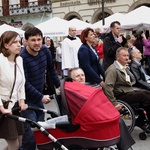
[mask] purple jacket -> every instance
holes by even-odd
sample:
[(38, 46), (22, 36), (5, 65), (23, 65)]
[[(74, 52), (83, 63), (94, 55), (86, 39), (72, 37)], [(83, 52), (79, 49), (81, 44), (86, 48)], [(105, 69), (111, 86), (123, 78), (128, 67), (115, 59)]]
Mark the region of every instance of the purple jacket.
[(150, 39), (143, 39), (142, 42), (145, 47), (144, 50), (144, 55), (150, 55)]

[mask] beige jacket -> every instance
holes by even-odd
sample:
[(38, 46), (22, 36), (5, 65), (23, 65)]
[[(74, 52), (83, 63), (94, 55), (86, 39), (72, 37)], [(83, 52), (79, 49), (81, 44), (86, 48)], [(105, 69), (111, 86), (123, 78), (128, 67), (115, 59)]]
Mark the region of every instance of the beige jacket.
[(113, 104), (113, 105), (117, 105), (117, 96), (124, 94), (128, 92), (132, 92), (133, 90), (132, 85), (134, 81), (135, 84), (135, 79), (133, 75), (128, 73), (128, 74), (130, 77), (131, 83), (127, 82), (125, 78), (125, 74), (120, 68), (116, 61), (106, 70), (105, 75), (105, 81), (104, 88), (103, 88), (105, 93), (108, 98)]

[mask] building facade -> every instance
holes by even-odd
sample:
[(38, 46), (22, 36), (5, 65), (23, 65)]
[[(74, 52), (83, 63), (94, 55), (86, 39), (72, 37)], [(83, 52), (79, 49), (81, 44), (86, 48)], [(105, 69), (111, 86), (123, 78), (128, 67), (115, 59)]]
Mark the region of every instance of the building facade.
[(0, 0), (0, 24), (1, 24), (5, 23), (18, 28), (23, 29), (25, 30), (27, 26), (34, 26), (51, 18), (52, 16), (52, 4), (50, 0)]
[(150, 0), (68, 0), (64, 1), (60, 0), (53, 0), (52, 3), (52, 11), (53, 11), (52, 15), (55, 16), (68, 20), (72, 19), (73, 18), (78, 18), (78, 19), (92, 23), (94, 23), (102, 19), (103, 16), (107, 17), (108, 16), (118, 12), (123, 13), (127, 13), (133, 10), (138, 7), (142, 6), (143, 5), (150, 7)]
[(143, 5), (150, 7), (150, 0), (0, 0), (0, 24), (6, 23), (15, 27), (17, 27), (23, 29), (30, 25), (36, 25), (49, 19), (53, 17), (59, 17), (67, 20), (71, 20), (73, 18), (77, 18), (84, 21), (92, 23), (94, 23), (102, 19), (103, 18), (113, 14), (117, 12), (124, 13), (130, 12), (131, 11), (138, 7), (142, 6)]

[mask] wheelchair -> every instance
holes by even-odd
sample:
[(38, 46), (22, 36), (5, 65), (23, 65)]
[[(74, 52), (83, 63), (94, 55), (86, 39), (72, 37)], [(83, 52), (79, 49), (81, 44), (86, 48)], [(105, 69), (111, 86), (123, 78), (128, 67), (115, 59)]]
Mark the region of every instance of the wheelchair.
[[(140, 112), (144, 113), (145, 118), (144, 122), (145, 124), (149, 123), (149, 121), (147, 117), (146, 113), (144, 109), (140, 107), (138, 103), (136, 104), (129, 105), (129, 104), (121, 100), (117, 100), (119, 104), (123, 105), (122, 106), (122, 109), (120, 111), (121, 118), (123, 119), (126, 125), (127, 126), (130, 133), (134, 130), (134, 128), (136, 125), (136, 119), (137, 119), (139, 115), (139, 111)], [(142, 140), (146, 140), (147, 136), (147, 134), (144, 130), (143, 132), (139, 133), (139, 138)]]

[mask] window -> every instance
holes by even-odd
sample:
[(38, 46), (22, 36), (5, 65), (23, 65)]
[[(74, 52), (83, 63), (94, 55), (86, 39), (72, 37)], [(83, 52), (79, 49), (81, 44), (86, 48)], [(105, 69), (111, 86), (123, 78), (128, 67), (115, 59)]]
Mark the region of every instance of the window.
[(28, 7), (28, 0), (20, 0), (20, 8), (24, 7)]
[(3, 12), (3, 16), (8, 16), (9, 14), (9, 0), (2, 0), (2, 6)]
[(38, 0), (38, 5), (46, 5), (47, 4), (47, 0)]

